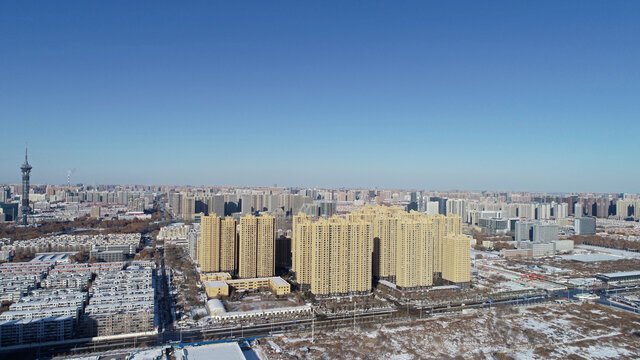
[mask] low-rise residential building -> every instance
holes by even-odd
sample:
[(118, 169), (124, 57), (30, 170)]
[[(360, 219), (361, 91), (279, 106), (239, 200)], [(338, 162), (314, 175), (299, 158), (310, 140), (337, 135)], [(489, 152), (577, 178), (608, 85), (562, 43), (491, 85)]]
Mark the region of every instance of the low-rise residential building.
[(0, 321), (0, 346), (5, 347), (15, 345), (26, 344), (38, 342), (59, 341), (67, 340), (73, 337), (74, 324), (75, 320), (73, 316), (67, 315), (62, 315), (58, 316), (51, 316), (42, 318), (28, 319), (28, 318)]
[(505, 258), (531, 258), (533, 253), (531, 249), (502, 249), (500, 252), (501, 256)]
[(24, 252), (31, 252), (35, 253), (44, 252), (73, 252), (84, 251), (88, 252), (99, 246), (107, 246), (122, 245), (127, 246), (128, 254), (134, 254), (136, 249), (141, 243), (141, 233), (126, 233), (124, 234), (107, 234), (85, 235), (62, 235), (48, 236), (27, 240), (18, 241), (8, 245), (3, 245), (3, 250), (12, 250), (17, 253)]
[(115, 335), (129, 333), (143, 333), (157, 330), (157, 318), (156, 314), (155, 289), (156, 278), (154, 269), (137, 266), (133, 266), (125, 270), (117, 271), (104, 271), (100, 273), (90, 290), (91, 298), (79, 323), (80, 333), (86, 336), (94, 336)]
[(92, 250), (90, 253), (90, 258), (94, 258), (100, 261), (111, 262), (119, 262), (125, 260), (125, 254), (121, 251), (115, 250), (111, 251), (103, 250)]
[(282, 278), (278, 277), (248, 278), (249, 279), (231, 279), (231, 275), (227, 273), (211, 273), (207, 274), (201, 274), (201, 279), (205, 285), (208, 297), (228, 296), (230, 286), (239, 291), (252, 291), (262, 289), (268, 289), (276, 295), (280, 296), (285, 295), (290, 293), (290, 284)]
[(226, 282), (222, 281), (206, 281), (205, 284), (206, 293), (209, 298), (213, 298), (223, 296), (229, 296), (229, 286)]

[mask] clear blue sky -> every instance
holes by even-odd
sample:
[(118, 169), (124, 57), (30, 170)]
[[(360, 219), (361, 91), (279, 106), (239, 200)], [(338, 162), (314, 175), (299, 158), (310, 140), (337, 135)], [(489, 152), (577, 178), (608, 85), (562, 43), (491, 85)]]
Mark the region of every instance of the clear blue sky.
[(90, 183), (193, 184), (324, 186), (369, 186), (438, 189), (491, 189), (498, 190), (640, 192), (640, 1), (462, 1), (433, 3), (425, 1), (290, 2), (268, 1), (247, 2), (77, 1), (3, 1), (0, 5), (0, 119), (1, 125), (0, 182), (18, 183), (25, 139), (29, 141), (33, 183), (66, 183), (66, 170), (77, 168), (72, 181)]

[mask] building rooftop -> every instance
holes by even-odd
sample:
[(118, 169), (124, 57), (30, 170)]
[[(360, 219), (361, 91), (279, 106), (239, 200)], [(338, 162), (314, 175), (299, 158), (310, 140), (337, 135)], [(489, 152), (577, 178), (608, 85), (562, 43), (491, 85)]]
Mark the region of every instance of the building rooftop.
[(269, 279), (273, 282), (274, 282), (275, 285), (280, 286), (285, 286), (289, 285), (289, 283), (280, 277), (270, 277)]
[(208, 281), (205, 283), (206, 287), (214, 288), (225, 287), (229, 286), (223, 281)]
[(0, 321), (0, 326), (12, 324), (24, 324), (43, 321), (51, 321), (62, 320), (73, 319), (73, 316), (67, 315), (62, 315), (60, 316), (54, 316), (41, 318), (23, 319), (10, 320)]
[(564, 255), (559, 257), (564, 259), (582, 262), (594, 262), (605, 261), (620, 260), (622, 257), (606, 254), (576, 254), (572, 255)]
[(293, 312), (300, 311), (311, 311), (312, 309), (310, 305), (301, 305), (303, 306), (283, 307), (267, 309), (259, 309), (244, 311), (228, 312), (214, 315), (217, 317), (231, 317), (239, 315), (258, 314), (266, 314), (278, 312), (289, 312), (289, 311)]
[(36, 254), (36, 257), (30, 261), (31, 263), (42, 262), (68, 262), (69, 260), (69, 254), (71, 253), (65, 252), (61, 253), (40, 253)]
[(603, 276), (611, 278), (622, 277), (636, 276), (640, 277), (640, 271), (626, 271), (624, 272), (617, 272), (611, 273), (599, 274), (599, 276)]
[(182, 350), (186, 360), (205, 360), (214, 359), (237, 360), (246, 360), (239, 346), (235, 341), (230, 343), (224, 343), (193, 347), (186, 347)]

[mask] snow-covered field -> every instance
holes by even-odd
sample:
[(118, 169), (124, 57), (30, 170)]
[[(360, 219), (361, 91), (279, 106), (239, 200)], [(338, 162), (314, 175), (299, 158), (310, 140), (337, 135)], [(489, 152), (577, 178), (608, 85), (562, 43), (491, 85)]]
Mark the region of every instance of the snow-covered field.
[(640, 359), (640, 316), (603, 306), (590, 304), (571, 304), (567, 305), (546, 305), (524, 308), (504, 308), (489, 312), (478, 312), (474, 314), (434, 318), (417, 322), (382, 325), (378, 324), (366, 324), (360, 329), (316, 330), (315, 342), (311, 344), (311, 334), (289, 335), (271, 338), (269, 342), (262, 342), (258, 347), (262, 357), (268, 359), (296, 359), (300, 358), (319, 359), (435, 359), (460, 358), (489, 359), (493, 356), (497, 359)]
[(496, 292), (507, 291), (520, 291), (532, 290), (536, 289), (532, 286), (524, 286), (517, 282), (513, 281), (505, 281), (498, 283), (495, 287), (494, 285), (493, 290)]

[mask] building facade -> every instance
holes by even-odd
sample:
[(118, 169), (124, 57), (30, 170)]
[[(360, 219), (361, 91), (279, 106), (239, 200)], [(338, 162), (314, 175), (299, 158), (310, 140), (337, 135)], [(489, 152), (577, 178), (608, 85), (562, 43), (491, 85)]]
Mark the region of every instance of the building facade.
[(264, 215), (257, 217), (248, 214), (247, 216), (240, 218), (238, 230), (239, 237), (238, 246), (238, 277), (243, 278), (270, 277), (275, 273), (275, 217), (268, 215)]
[(236, 250), (236, 220), (229, 218), (222, 219), (216, 215), (210, 215), (201, 217), (201, 234), (198, 239), (197, 254), (197, 261), (202, 272), (220, 272), (237, 273)]
[(433, 216), (413, 211), (409, 213), (398, 207), (367, 206), (345, 216), (319, 220), (314, 222), (309, 216), (301, 214), (294, 217), (292, 246), (293, 258), (293, 268), (298, 282), (303, 290), (309, 289), (316, 295), (328, 295), (355, 294), (370, 291), (373, 277), (393, 282), (400, 288), (414, 289), (432, 286), (435, 279), (439, 278), (443, 271), (446, 244), (445, 239), (448, 234), (461, 234), (461, 217), (455, 214)]
[(446, 237), (445, 244), (445, 255), (444, 257), (442, 277), (446, 282), (455, 284), (463, 287), (468, 286), (470, 279), (470, 247), (469, 240), (466, 236), (459, 234), (450, 234)]
[(579, 217), (574, 219), (574, 229), (576, 235), (594, 235), (596, 232), (596, 219), (593, 217)]

